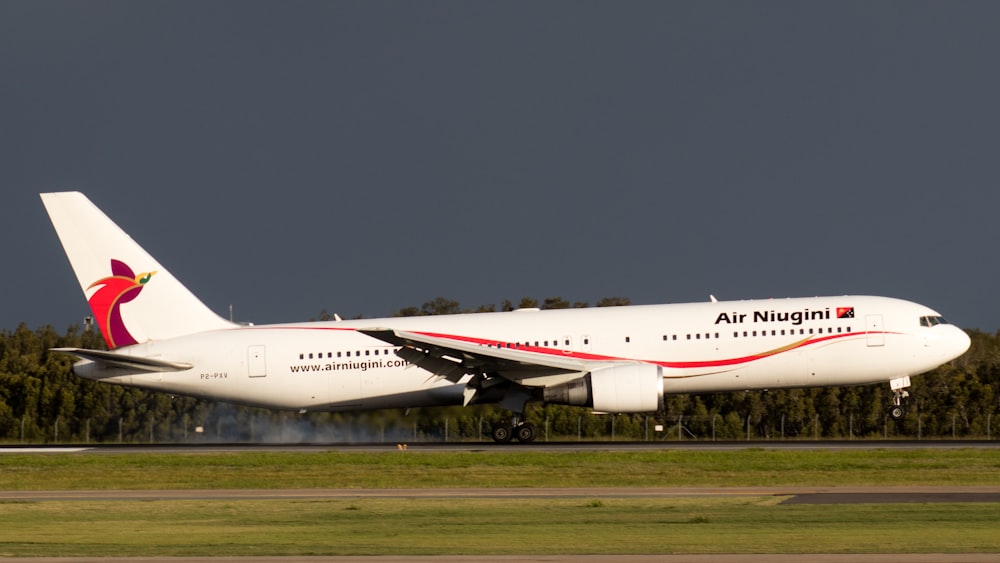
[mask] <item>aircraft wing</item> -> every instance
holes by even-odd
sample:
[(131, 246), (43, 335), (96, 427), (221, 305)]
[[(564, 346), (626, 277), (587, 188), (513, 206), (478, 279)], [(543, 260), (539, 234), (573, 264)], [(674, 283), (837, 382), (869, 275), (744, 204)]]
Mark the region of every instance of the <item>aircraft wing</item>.
[(565, 355), (559, 350), (519, 346), (502, 343), (451, 335), (396, 330), (387, 328), (359, 329), (361, 333), (403, 348), (396, 354), (404, 359), (441, 377), (456, 382), (466, 374), (493, 373), (520, 383), (530, 384), (528, 380), (571, 374), (578, 376), (605, 362), (593, 360), (586, 360)]

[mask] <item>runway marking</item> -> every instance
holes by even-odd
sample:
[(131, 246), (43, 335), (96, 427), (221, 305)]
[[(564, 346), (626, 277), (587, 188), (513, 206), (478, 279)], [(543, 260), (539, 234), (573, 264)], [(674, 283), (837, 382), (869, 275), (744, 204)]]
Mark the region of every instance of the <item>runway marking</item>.
[(875, 492), (871, 493), (820, 493), (797, 495), (783, 501), (779, 504), (880, 504), (903, 503), (1000, 503), (1000, 493), (990, 492), (926, 492), (896, 493)]

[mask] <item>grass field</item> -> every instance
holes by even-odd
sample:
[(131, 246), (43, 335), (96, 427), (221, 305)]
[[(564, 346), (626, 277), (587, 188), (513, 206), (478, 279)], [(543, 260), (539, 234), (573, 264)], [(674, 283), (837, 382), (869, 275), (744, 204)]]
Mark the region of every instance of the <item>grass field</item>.
[(558, 452), (443, 452), (410, 450), (379, 453), (323, 452), (256, 452), (172, 454), (0, 454), (0, 490), (89, 489), (318, 488), (485, 487), (592, 487), (757, 486), (1000, 485), (1000, 451), (983, 449), (787, 450), (749, 449), (721, 451), (677, 450), (633, 452), (611, 451)]
[[(354, 499), (0, 502), (0, 556), (58, 556), (440, 554), (729, 553), (825, 553), (1000, 552), (1000, 503), (936, 504), (780, 505), (781, 497), (724, 497), (680, 498), (600, 498), (512, 499), (358, 498)], [(654, 452), (500, 453), (389, 452), (385, 453), (245, 453), (166, 455), (68, 454), (0, 455), (0, 490), (98, 489), (515, 487), (749, 486), (1000, 485), (1000, 456), (989, 450), (774, 451), (749, 449), (732, 451), (667, 450)]]
[(1000, 504), (964, 505), (855, 505), (828, 507), (780, 505), (775, 497), (660, 499), (474, 499), (383, 499), (260, 501), (46, 502), (0, 505), (0, 556), (148, 556), (408, 554), (763, 553), (987, 552), (1000, 550)]

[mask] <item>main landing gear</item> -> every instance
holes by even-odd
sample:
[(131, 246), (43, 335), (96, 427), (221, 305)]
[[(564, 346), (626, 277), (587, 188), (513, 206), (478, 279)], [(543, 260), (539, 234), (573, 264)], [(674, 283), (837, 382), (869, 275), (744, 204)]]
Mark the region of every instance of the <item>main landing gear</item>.
[(503, 408), (511, 412), (511, 419), (494, 425), (491, 432), (491, 436), (496, 443), (508, 443), (514, 440), (524, 443), (529, 443), (535, 440), (538, 434), (536, 426), (524, 420), (524, 412), (527, 404), (533, 397), (532, 392), (524, 387), (516, 384), (510, 384), (504, 389), (503, 398), (497, 403)]
[(908, 376), (903, 377), (890, 380), (890, 384), (893, 394), (893, 400), (888, 413), (891, 418), (896, 421), (902, 420), (906, 412), (903, 406), (903, 402), (909, 395), (905, 388), (910, 386), (910, 380)]
[(498, 443), (508, 443), (515, 439), (522, 443), (529, 443), (535, 440), (537, 436), (537, 428), (531, 423), (522, 421), (520, 416), (514, 415), (509, 423), (503, 422), (497, 424), (493, 426), (491, 434), (494, 441)]

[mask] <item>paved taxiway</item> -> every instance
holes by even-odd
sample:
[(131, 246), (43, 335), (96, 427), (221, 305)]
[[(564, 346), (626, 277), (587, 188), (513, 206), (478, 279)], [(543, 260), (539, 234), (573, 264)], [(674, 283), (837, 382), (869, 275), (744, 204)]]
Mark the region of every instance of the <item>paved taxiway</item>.
[(499, 555), (423, 556), (292, 556), (270, 557), (183, 557), (93, 558), (54, 557), (2, 558), (3, 563), (91, 563), (97, 561), (108, 563), (140, 562), (145, 563), (382, 563), (584, 563), (859, 563), (1000, 563), (1000, 554), (907, 554), (744, 554), (614, 555)]
[(788, 497), (786, 503), (802, 504), (944, 502), (955, 503), (1000, 502), (1000, 486), (938, 487), (928, 486), (898, 487), (675, 487), (600, 488), (426, 488), (362, 489), (193, 489), (171, 490), (63, 490), (41, 491), (0, 491), (0, 502), (92, 501), (261, 500), (384, 498), (463, 499), (490, 498), (524, 499), (565, 498), (605, 499), (614, 498), (758, 497), (763, 496)]

